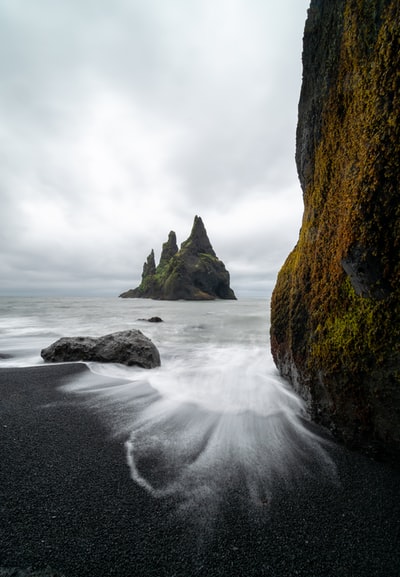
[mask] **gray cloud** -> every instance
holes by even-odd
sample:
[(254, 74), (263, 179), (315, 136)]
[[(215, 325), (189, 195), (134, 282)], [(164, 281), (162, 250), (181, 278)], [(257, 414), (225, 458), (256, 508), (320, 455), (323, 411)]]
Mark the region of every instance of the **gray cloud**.
[(233, 288), (240, 294), (262, 294), (269, 290), (278, 270), (297, 238), (302, 208), (301, 193), (294, 166), (295, 129), (301, 74), (301, 41), (308, 1), (208, 0), (186, 2), (151, 0), (59, 0), (5, 0), (0, 7), (0, 73), (3, 81), (0, 99), (0, 197), (2, 205), (0, 228), (2, 254), (0, 294), (117, 294), (139, 282), (143, 261), (152, 247), (158, 252), (170, 229), (177, 231), (179, 243), (188, 237), (194, 214), (201, 214), (215, 249), (231, 273)]

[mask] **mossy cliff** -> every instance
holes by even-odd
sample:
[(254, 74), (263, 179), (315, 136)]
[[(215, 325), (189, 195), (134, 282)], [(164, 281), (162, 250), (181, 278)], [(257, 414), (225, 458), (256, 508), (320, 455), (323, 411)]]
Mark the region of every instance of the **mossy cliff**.
[(156, 267), (153, 249), (144, 264), (141, 284), (136, 288), (121, 294), (121, 298), (148, 298), (164, 300), (212, 300), (217, 298), (222, 299), (236, 299), (234, 292), (230, 287), (230, 276), (223, 263), (218, 259), (208, 238), (202, 219), (196, 215), (190, 236), (181, 246), (178, 251), (175, 232), (170, 232), (167, 242), (163, 244), (159, 265)]
[(304, 195), (304, 214), (298, 242), (279, 273), (271, 302), (271, 346), (274, 359), (280, 371), (308, 401), (314, 418), (327, 425), (346, 443), (394, 463), (400, 464), (400, 120), (400, 2), (396, 0), (312, 0), (304, 33), (303, 58), (303, 81), (299, 105), (296, 154), (298, 172)]

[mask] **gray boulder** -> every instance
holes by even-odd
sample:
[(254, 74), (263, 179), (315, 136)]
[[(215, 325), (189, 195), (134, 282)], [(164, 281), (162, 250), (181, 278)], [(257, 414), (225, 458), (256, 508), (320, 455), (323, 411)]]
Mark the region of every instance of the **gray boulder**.
[(138, 366), (144, 368), (152, 368), (160, 366), (160, 356), (158, 350), (151, 340), (140, 331), (132, 329), (118, 332), (96, 338), (92, 337), (63, 337), (41, 351), (41, 356), (46, 362), (92, 361), (106, 363), (120, 363), (129, 366)]

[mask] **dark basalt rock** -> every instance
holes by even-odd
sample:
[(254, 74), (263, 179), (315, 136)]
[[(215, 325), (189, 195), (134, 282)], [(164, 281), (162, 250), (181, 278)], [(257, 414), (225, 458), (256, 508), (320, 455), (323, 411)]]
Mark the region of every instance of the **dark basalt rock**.
[(349, 278), (355, 293), (360, 296), (378, 299), (382, 299), (389, 295), (389, 288), (384, 279), (381, 260), (373, 253), (372, 250), (359, 245), (355, 245), (349, 248), (348, 254), (341, 260), (342, 266)]
[(91, 361), (105, 363), (120, 363), (129, 366), (138, 366), (144, 368), (152, 368), (160, 366), (160, 356), (157, 349), (150, 339), (138, 330), (128, 330), (109, 334), (98, 338), (90, 337), (63, 337), (41, 351), (42, 358), (48, 362), (56, 362)]
[[(176, 239), (176, 235), (174, 231), (170, 231), (167, 242), (163, 243), (162, 250), (159, 265), (159, 269), (163, 269), (170, 261), (178, 251), (178, 248)], [(154, 273), (156, 272), (154, 269)]]
[(159, 265), (155, 267), (153, 250), (144, 265), (141, 284), (135, 289), (131, 289), (121, 294), (121, 298), (149, 298), (165, 300), (212, 300), (217, 298), (222, 299), (236, 299), (234, 292), (230, 287), (230, 276), (223, 263), (217, 257), (208, 237), (203, 223), (200, 217), (196, 216), (190, 236), (181, 246), (180, 250), (177, 249), (175, 232), (171, 231), (167, 242), (163, 244), (162, 252)]
[(271, 302), (271, 346), (274, 359), (280, 371), (308, 401), (313, 416), (334, 431), (337, 436), (350, 445), (400, 466), (400, 161), (400, 3), (396, 0), (365, 1), (339, 0), (333, 2), (312, 0), (304, 33), (303, 66), (303, 81), (299, 105), (296, 152), (297, 167), (304, 195), (304, 215), (298, 242), (279, 273)]

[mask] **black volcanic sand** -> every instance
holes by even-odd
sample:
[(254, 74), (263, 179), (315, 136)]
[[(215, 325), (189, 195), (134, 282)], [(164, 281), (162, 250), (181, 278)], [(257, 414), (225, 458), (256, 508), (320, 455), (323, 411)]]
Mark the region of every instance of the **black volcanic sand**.
[(0, 503), (0, 575), (24, 575), (11, 568), (44, 570), (69, 577), (185, 577), (198, 576), (293, 577), (400, 577), (400, 474), (383, 465), (336, 446), (330, 451), (337, 465), (340, 483), (333, 485), (311, 479), (292, 489), (285, 488), (277, 481), (272, 501), (260, 504), (258, 514), (243, 505), (244, 488), (227, 489), (226, 497), (209, 534), (200, 534), (196, 520), (176, 515), (176, 498), (154, 499), (131, 480), (125, 458), (123, 439), (112, 438), (95, 411), (90, 411), (81, 399), (58, 389), (65, 379), (88, 369), (78, 364), (0, 370), (0, 462), (1, 466)]

